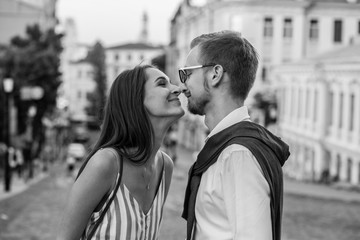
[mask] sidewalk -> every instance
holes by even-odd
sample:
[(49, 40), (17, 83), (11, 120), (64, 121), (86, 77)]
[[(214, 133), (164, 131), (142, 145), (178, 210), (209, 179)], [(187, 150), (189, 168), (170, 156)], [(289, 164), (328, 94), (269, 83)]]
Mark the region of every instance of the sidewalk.
[[(297, 195), (316, 198), (342, 201), (349, 202), (356, 202), (360, 203), (360, 193), (352, 191), (338, 189), (332, 186), (322, 185), (314, 183), (302, 182), (290, 179), (291, 178), (284, 177), (284, 193), (287, 194)], [(0, 181), (0, 201), (20, 193), (26, 190), (30, 186), (38, 182), (48, 176), (48, 173), (44, 172), (38, 172), (33, 178), (26, 182), (24, 180), (17, 177), (14, 173), (12, 177), (11, 192), (5, 192), (4, 190), (3, 181)], [(190, 167), (194, 161), (195, 156), (194, 152), (187, 149), (180, 145), (177, 150), (178, 154), (178, 158), (176, 162), (176, 169), (173, 177), (178, 178), (182, 178), (187, 179), (187, 174)]]
[(284, 193), (289, 194), (298, 195), (316, 198), (322, 199), (335, 200), (349, 202), (355, 202), (360, 203), (360, 193), (348, 190), (344, 190), (338, 189), (333, 186), (323, 185), (314, 183), (310, 183), (302, 182), (294, 180), (288, 178), (284, 178)]
[(26, 180), (23, 178), (19, 178), (14, 172), (12, 175), (10, 190), (9, 193), (5, 191), (4, 181), (2, 179), (0, 182), (0, 201), (8, 198), (18, 194), (24, 191), (30, 187), (31, 185), (35, 184), (43, 179), (48, 176), (48, 173), (44, 172), (36, 172), (36, 173), (32, 179)]

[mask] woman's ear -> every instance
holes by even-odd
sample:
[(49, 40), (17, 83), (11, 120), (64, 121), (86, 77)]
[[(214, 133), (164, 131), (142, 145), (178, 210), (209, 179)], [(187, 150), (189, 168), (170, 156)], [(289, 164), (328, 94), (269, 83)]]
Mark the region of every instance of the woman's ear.
[(215, 65), (212, 70), (211, 72), (212, 76), (211, 86), (212, 85), (214, 87), (218, 86), (221, 82), (223, 80), (224, 70), (222, 66), (220, 65)]

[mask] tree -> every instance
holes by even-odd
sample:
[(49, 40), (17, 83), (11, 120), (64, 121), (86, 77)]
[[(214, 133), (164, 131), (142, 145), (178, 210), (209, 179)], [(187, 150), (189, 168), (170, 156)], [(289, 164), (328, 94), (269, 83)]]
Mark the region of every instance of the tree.
[(95, 90), (87, 96), (90, 102), (90, 106), (86, 109), (88, 116), (98, 116), (100, 120), (103, 116), (102, 112), (104, 108), (106, 98), (107, 84), (106, 80), (105, 61), (105, 50), (100, 42), (96, 42), (91, 51), (90, 50), (86, 59), (90, 62), (93, 67), (94, 71), (93, 78), (96, 84)]
[[(61, 74), (59, 69), (60, 65), (60, 54), (62, 50), (61, 39), (63, 35), (55, 33), (52, 28), (44, 32), (36, 25), (26, 27), (26, 37), (17, 36), (12, 39), (10, 45), (8, 46), (0, 64), (4, 73), (4, 77), (10, 77), (14, 79), (15, 85), (14, 93), (15, 103), (18, 110), (18, 134), (22, 134), (27, 130), (28, 110), (30, 106), (36, 106), (36, 113), (33, 118), (32, 125), (33, 132), (32, 133), (33, 139), (32, 144), (36, 143), (38, 147), (34, 153), (33, 157), (37, 157), (40, 152), (42, 145), (43, 138), (44, 140), (42, 119), (45, 113), (53, 111), (56, 105), (57, 91), (61, 83), (60, 78)], [(33, 87), (38, 86), (44, 90), (44, 94), (41, 99), (34, 100), (22, 99), (19, 91), (24, 87)]]

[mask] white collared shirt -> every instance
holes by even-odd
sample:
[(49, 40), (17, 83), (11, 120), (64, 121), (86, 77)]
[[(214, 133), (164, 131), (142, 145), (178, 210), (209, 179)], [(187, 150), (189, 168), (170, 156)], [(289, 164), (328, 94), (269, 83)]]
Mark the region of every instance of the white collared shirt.
[[(259, 164), (253, 155), (248, 149), (241, 145), (233, 144), (224, 149), (216, 161), (202, 176), (201, 181), (197, 195), (195, 210), (196, 220), (196, 224), (194, 236), (196, 240), (244, 240), (272, 240), (272, 235), (270, 201), (270, 190)], [(246, 107), (244, 106), (235, 110), (229, 114), (210, 132), (209, 137), (240, 121), (251, 121)]]

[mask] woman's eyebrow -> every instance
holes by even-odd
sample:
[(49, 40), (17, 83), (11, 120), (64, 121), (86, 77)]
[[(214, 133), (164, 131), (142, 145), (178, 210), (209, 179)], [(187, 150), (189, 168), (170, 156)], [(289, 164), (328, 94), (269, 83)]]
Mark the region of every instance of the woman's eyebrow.
[(156, 78), (154, 82), (160, 81), (161, 80), (165, 80), (169, 82), (170, 82), (169, 79), (166, 78), (162, 76), (161, 76), (157, 78)]

